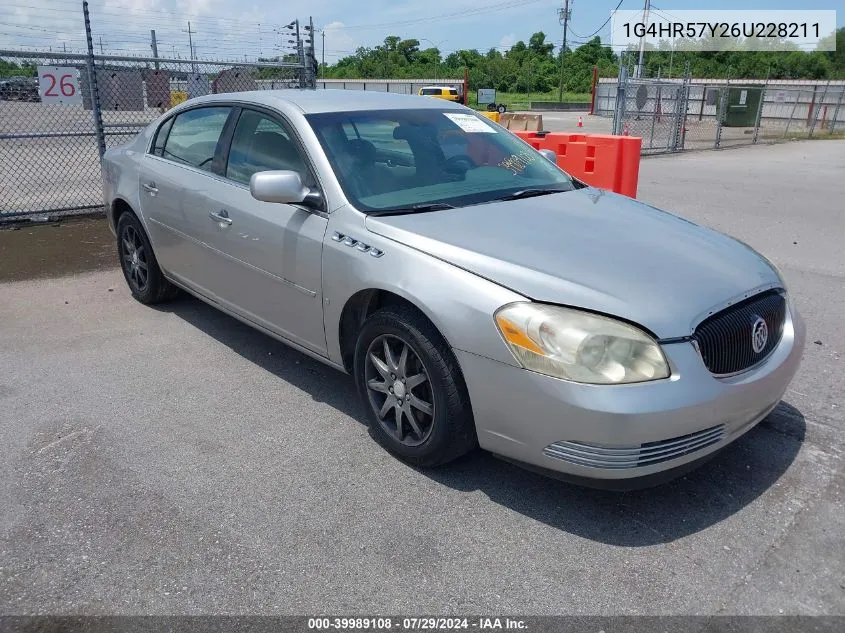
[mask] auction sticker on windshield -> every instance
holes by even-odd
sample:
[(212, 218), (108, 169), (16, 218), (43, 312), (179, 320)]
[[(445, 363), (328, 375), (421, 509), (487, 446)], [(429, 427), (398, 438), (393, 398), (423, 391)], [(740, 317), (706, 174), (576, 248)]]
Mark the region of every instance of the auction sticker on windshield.
[(451, 113), (445, 113), (443, 114), (458, 126), (465, 132), (470, 133), (496, 133), (495, 129), (476, 116), (471, 114)]

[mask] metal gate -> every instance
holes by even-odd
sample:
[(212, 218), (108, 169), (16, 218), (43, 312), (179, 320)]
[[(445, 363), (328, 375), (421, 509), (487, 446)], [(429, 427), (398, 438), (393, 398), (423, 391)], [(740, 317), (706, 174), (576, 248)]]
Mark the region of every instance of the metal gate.
[(614, 124), (614, 133), (642, 137), (642, 154), (676, 151), (682, 141), (681, 137), (686, 110), (687, 83), (649, 80), (630, 80), (621, 85), (617, 98), (617, 109)]

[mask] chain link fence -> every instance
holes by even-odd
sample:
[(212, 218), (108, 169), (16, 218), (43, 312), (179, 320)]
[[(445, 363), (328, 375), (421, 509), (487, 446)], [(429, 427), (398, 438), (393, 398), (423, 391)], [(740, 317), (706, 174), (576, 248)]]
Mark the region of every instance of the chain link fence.
[[(49, 105), (42, 103), (37, 77), (14, 79), (18, 89), (0, 91), (0, 213), (4, 218), (35, 212), (47, 213), (72, 209), (89, 209), (102, 204), (97, 136), (91, 109), (86, 110), (80, 105)], [(85, 72), (87, 62), (84, 56), (58, 58), (47, 55), (33, 55), (26, 60), (26, 64), (66, 68), (77, 77)]]
[(845, 87), (842, 83), (801, 86), (785, 86), (781, 84), (728, 82), (694, 83), (688, 76), (678, 80), (629, 78), (623, 70), (618, 84), (605, 84), (598, 115), (613, 116), (614, 133), (642, 137), (642, 154), (662, 153), (693, 149), (723, 148), (751, 144), (845, 135)]
[(128, 142), (148, 124), (174, 106), (190, 98), (211, 94), (292, 88), (315, 88), (317, 66), (314, 54), (312, 24), (307, 26), (309, 46), (303, 45), (297, 20), (286, 28), (296, 25), (296, 53), (282, 58), (288, 61), (221, 61), (172, 59), (94, 54), (88, 4), (82, 5), (88, 54), (0, 50), (0, 59), (10, 76), (0, 76), (0, 222), (11, 218), (65, 215), (103, 207), (100, 159), (107, 148)]
[[(4, 79), (0, 100), (0, 220), (14, 217), (66, 214), (102, 207), (100, 155), (107, 148), (127, 142), (154, 119), (184, 100), (205, 94), (304, 87), (307, 76), (301, 64), (257, 64), (93, 56), (94, 82), (89, 72), (87, 55), (24, 53), (0, 50), (0, 59), (17, 59), (23, 67), (53, 67), (65, 80), (65, 93), (78, 89), (82, 98), (63, 103), (50, 102), (43, 98), (44, 83), (33, 77)], [(51, 88), (57, 95), (62, 86), (55, 86)]]
[(678, 145), (683, 122), (685, 85), (666, 81), (632, 80), (625, 83), (617, 97), (617, 110), (614, 122), (614, 130), (616, 134), (623, 134), (642, 138), (642, 153), (646, 154), (673, 151)]

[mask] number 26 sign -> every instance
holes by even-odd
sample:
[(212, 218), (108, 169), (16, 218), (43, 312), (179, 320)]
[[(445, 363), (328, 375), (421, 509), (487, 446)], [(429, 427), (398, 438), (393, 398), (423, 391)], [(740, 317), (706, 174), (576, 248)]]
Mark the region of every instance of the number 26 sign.
[(71, 67), (38, 66), (39, 91), (42, 103), (63, 104), (82, 103), (82, 96), (79, 88), (78, 69)]

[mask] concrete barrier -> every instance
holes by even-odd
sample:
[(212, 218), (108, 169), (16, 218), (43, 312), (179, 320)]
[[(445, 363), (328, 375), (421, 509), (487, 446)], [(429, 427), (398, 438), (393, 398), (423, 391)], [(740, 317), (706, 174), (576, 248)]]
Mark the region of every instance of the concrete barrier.
[(542, 114), (508, 113), (506, 112), (500, 115), (498, 122), (509, 130), (516, 131), (541, 131), (543, 128)]

